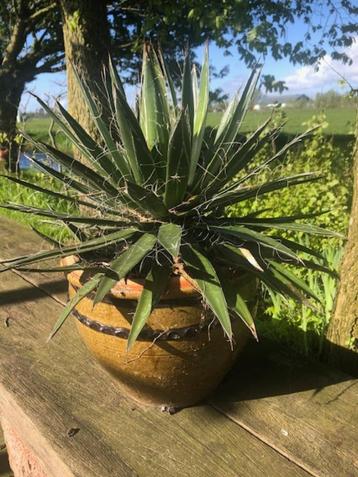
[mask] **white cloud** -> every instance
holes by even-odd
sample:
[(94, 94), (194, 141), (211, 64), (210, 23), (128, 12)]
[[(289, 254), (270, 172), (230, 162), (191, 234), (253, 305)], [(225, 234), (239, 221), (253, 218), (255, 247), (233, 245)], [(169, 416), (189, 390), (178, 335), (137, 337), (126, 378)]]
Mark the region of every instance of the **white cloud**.
[(346, 52), (353, 62), (351, 65), (345, 65), (338, 61), (333, 60), (328, 54), (320, 62), (318, 71), (312, 66), (304, 66), (299, 68), (291, 74), (287, 75), (283, 79), (286, 83), (290, 93), (299, 93), (303, 92), (307, 94), (332, 88), (337, 88), (338, 84), (342, 77), (346, 79), (351, 83), (353, 87), (357, 87), (358, 83), (358, 40), (351, 47), (347, 48)]

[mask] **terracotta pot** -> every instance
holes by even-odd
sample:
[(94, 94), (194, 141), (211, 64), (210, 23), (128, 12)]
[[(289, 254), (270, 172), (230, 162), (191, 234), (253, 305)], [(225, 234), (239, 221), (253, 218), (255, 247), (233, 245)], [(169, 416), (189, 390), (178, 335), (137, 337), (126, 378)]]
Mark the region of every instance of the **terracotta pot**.
[(0, 160), (7, 160), (8, 158), (9, 153), (9, 149), (7, 148), (0, 147)]
[[(157, 406), (182, 407), (194, 404), (201, 400), (214, 390), (233, 364), (238, 354), (248, 340), (249, 332), (240, 319), (233, 319), (232, 324), (234, 336), (234, 343), (232, 348), (225, 337), (222, 329), (209, 311), (203, 308), (199, 294), (187, 280), (178, 276), (172, 276), (167, 292), (162, 297), (160, 304), (152, 313), (145, 327), (130, 352), (126, 352), (127, 338), (131, 322), (143, 285), (143, 280), (119, 280), (102, 302), (93, 307), (93, 295), (85, 298), (78, 304), (74, 313), (78, 331), (91, 352), (106, 369), (119, 380), (124, 392), (132, 398), (143, 403)], [(255, 280), (245, 275), (238, 279), (242, 284), (242, 294), (252, 304), (251, 308), (255, 307), (257, 286)], [(82, 271), (73, 271), (67, 275), (69, 284), (70, 299), (81, 286)], [(74, 262), (75, 257), (67, 257), (62, 262), (63, 266)]]

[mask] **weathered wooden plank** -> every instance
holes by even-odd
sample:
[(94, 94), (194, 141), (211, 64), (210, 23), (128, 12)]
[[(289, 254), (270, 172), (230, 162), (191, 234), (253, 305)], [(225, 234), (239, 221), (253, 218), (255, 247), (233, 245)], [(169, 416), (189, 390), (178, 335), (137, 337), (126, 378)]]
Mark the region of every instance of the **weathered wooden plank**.
[[(38, 252), (51, 248), (50, 244), (34, 233), (30, 228), (4, 217), (0, 217), (0, 235), (1, 239), (0, 258), (6, 259)], [(61, 303), (65, 303), (67, 298), (67, 283), (62, 275), (50, 273), (31, 273), (15, 272), (27, 281), (35, 285)], [(40, 265), (45, 266), (46, 262)]]
[(221, 387), (212, 402), (216, 409), (223, 413), (290, 459), (315, 476), (330, 476), (351, 477), (358, 474), (358, 381), (336, 371), (330, 370), (323, 366), (286, 355), (266, 348), (262, 353), (250, 356), (251, 366), (244, 362), (238, 364)]
[(8, 463), (8, 458), (6, 448), (4, 444), (4, 438), (1, 427), (0, 428), (0, 477), (11, 477), (12, 473)]
[[(282, 453), (316, 475), (329, 475), (338, 465), (343, 468), (342, 475), (351, 475), (352, 469), (356, 471), (354, 455), (357, 445), (355, 435), (357, 422), (352, 415), (352, 409), (357, 400), (357, 394), (354, 387), (354, 381), (350, 382), (347, 377), (320, 367), (309, 370), (291, 359), (282, 364), (282, 353), (275, 357), (270, 351), (262, 361), (251, 362), (248, 372), (239, 366), (238, 372), (241, 377), (237, 385), (237, 375), (233, 374), (235, 384), (226, 387), (227, 398), (223, 399), (223, 393), (219, 392), (220, 399), (215, 401), (218, 410), (227, 414), (235, 421), (261, 439), (276, 448)], [(24, 240), (18, 242), (15, 253), (27, 253), (38, 248), (38, 238), (30, 231), (25, 232), (23, 227), (6, 220), (5, 228), (9, 242), (15, 230), (17, 237), (23, 236)], [(55, 278), (49, 279), (49, 274), (31, 274), (27, 279), (40, 286), (63, 301), (65, 293), (56, 293), (55, 285), (49, 283), (58, 281), (60, 287), (62, 279)], [(13, 252), (8, 249), (0, 252), (2, 256), (12, 256)], [(33, 292), (22, 292), (22, 297), (26, 298), (26, 293)], [(42, 293), (36, 292), (40, 298)], [(279, 390), (274, 390), (277, 385)]]
[[(45, 341), (61, 306), (46, 295), (40, 299), (38, 289), (32, 300), (26, 289), (32, 287), (12, 272), (6, 272), (6, 279), (0, 281), (0, 299), (4, 297), (5, 290), (17, 288), (21, 290), (18, 296), (13, 296), (14, 303), (0, 303), (0, 324), (10, 316), (9, 327), (0, 327), (0, 351), (2, 358), (0, 389), (1, 412), (13, 420), (18, 430), (47, 466), (51, 477), (81, 476), (85, 477), (130, 476), (208, 476), (213, 477), (264, 476), (269, 475), (306, 476), (310, 475), (211, 407), (206, 405), (184, 410), (173, 416), (151, 409), (142, 409), (121, 396), (116, 382), (92, 359), (75, 333), (72, 321), (66, 323), (62, 332), (48, 345)], [(73, 437), (69, 437), (68, 432), (72, 428), (80, 429)]]

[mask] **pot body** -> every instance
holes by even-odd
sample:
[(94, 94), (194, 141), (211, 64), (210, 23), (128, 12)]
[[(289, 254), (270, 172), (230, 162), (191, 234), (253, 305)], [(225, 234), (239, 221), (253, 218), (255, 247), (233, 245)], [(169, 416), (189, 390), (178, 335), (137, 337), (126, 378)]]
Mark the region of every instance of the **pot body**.
[(0, 147), (0, 159), (3, 160), (7, 160), (9, 155), (9, 150), (8, 148)]
[[(171, 279), (168, 291), (164, 294), (158, 307), (154, 309), (145, 328), (129, 352), (127, 352), (127, 338), (133, 316), (143, 285), (143, 281), (120, 280), (102, 302), (93, 307), (92, 296), (85, 297), (77, 306), (75, 312), (77, 329), (90, 351), (109, 372), (118, 379), (124, 392), (136, 401), (157, 406), (182, 407), (194, 404), (209, 394), (219, 383), (234, 363), (238, 353), (244, 346), (249, 336), (249, 331), (239, 318), (233, 319), (232, 323), (234, 339), (231, 346), (222, 329), (209, 310), (205, 309), (201, 303), (200, 296), (190, 283), (182, 277), (175, 276)], [(241, 278), (243, 297), (254, 306), (257, 287), (254, 279), (245, 276)], [(76, 271), (68, 274), (70, 299), (81, 285), (81, 272)]]

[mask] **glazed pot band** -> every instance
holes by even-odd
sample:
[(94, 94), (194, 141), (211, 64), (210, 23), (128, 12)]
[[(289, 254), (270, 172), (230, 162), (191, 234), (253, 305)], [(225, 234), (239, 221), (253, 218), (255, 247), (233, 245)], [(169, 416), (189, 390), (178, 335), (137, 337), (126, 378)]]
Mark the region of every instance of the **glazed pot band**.
[[(142, 330), (137, 339), (140, 341), (147, 341), (152, 342), (153, 340), (160, 341), (178, 341), (178, 340), (194, 338), (204, 330), (208, 330), (212, 326), (216, 327), (219, 323), (215, 318), (210, 321), (206, 320), (199, 324), (186, 327), (166, 330), (153, 330), (149, 328)], [(103, 324), (97, 321), (92, 320), (81, 314), (76, 309), (72, 313), (80, 323), (95, 331), (120, 338), (124, 339), (128, 339), (130, 331), (129, 329), (122, 327), (115, 327)]]

